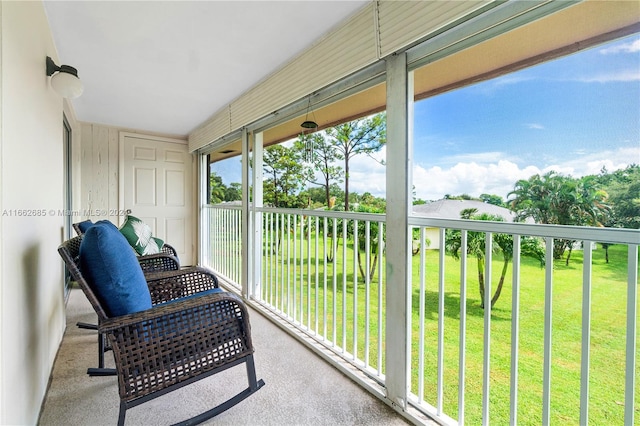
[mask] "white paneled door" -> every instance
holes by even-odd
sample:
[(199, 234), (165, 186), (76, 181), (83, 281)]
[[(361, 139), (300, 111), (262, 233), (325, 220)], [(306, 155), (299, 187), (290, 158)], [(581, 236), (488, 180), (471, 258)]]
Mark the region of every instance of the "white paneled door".
[(194, 190), (193, 157), (188, 151), (187, 141), (125, 133), (120, 134), (121, 167), (120, 174), (120, 210), (130, 210), (132, 215), (142, 220), (152, 228), (153, 235), (165, 241), (176, 249), (182, 265), (190, 265), (194, 263)]

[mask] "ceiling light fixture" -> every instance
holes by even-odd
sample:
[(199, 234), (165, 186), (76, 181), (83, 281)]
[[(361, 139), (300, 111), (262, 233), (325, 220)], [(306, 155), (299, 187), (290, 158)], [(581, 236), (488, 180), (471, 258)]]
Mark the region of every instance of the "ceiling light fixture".
[(57, 66), (51, 58), (47, 55), (46, 60), (46, 75), (51, 77), (51, 86), (55, 92), (65, 98), (72, 99), (79, 97), (83, 92), (83, 85), (78, 76), (77, 69), (73, 67), (66, 65)]

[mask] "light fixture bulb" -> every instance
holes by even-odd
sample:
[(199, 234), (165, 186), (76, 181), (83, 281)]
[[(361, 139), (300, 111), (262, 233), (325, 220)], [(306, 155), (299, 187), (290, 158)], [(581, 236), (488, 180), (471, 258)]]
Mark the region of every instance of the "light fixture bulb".
[(50, 57), (46, 56), (46, 75), (51, 77), (51, 85), (55, 92), (64, 97), (70, 99), (78, 98), (83, 92), (83, 83), (79, 80), (76, 68), (67, 65), (57, 66)]
[(58, 94), (65, 98), (74, 99), (80, 96), (83, 92), (83, 83), (75, 76), (65, 72), (56, 72), (51, 78), (51, 86)]

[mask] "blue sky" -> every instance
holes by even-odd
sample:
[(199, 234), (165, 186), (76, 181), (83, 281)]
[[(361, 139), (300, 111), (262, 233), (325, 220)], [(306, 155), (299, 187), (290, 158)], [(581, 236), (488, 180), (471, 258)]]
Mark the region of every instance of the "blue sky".
[[(623, 168), (632, 163), (640, 163), (640, 34), (616, 41), (495, 79), (420, 101), (415, 104), (414, 141), (414, 184), (417, 197), (428, 200), (440, 199), (446, 194), (457, 195), (463, 193), (478, 196), (482, 193), (496, 194), (505, 198), (518, 179), (526, 179), (534, 174), (553, 170), (576, 177), (596, 173), (604, 166), (609, 170)], [(370, 192), (377, 196), (385, 197), (385, 168), (364, 157), (353, 161), (350, 189), (359, 193)], [(220, 168), (221, 175), (234, 175)], [(376, 156), (384, 159), (384, 149)]]

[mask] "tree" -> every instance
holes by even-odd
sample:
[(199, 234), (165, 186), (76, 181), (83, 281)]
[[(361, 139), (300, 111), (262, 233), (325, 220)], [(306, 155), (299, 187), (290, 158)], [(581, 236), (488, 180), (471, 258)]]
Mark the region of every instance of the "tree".
[(306, 162), (311, 166), (313, 170), (320, 172), (322, 181), (318, 182), (314, 174), (309, 174), (309, 182), (316, 185), (323, 187), (325, 195), (325, 205), (329, 207), (331, 195), (330, 190), (332, 184), (342, 182), (342, 168), (334, 165), (335, 162), (342, 159), (335, 146), (327, 141), (322, 133), (315, 133), (310, 135), (306, 135), (299, 138), (294, 143), (295, 148), (301, 157), (311, 149), (310, 155), (306, 158)]
[(623, 169), (617, 170), (612, 173), (608, 173), (604, 168), (596, 178), (602, 187), (609, 195), (608, 201), (611, 207), (611, 213), (605, 226), (635, 229), (640, 229), (640, 165), (636, 164), (632, 164)]
[(506, 205), (502, 197), (498, 195), (492, 194), (484, 194), (484, 193), (480, 195), (480, 200), (481, 200), (486, 203), (498, 206), (505, 207), (506, 207)]
[[(362, 258), (361, 253), (366, 251), (366, 242), (367, 238), (365, 226), (359, 226), (357, 235), (358, 239), (358, 246), (355, 250), (356, 252), (359, 271), (363, 279), (366, 279), (368, 273), (369, 280), (373, 280), (377, 266), (379, 254), (379, 244), (382, 244), (382, 249), (384, 252), (384, 233), (382, 236), (382, 241), (380, 241), (378, 222), (372, 221), (370, 224), (368, 238), (369, 236), (369, 252), (372, 256), (372, 262), (370, 263), (369, 270), (365, 271), (366, 264)], [(357, 211), (367, 213), (384, 213), (384, 210), (370, 206), (359, 205)], [(354, 239), (353, 221), (350, 221), (347, 230), (350, 237)]]
[(241, 200), (242, 198), (242, 185), (241, 183), (233, 182), (235, 183), (230, 183), (230, 184), (225, 190), (225, 201), (234, 201)]
[[(606, 203), (607, 193), (600, 188), (597, 181), (591, 177), (576, 179), (551, 171), (541, 176), (537, 174), (526, 180), (517, 181), (513, 190), (507, 195), (515, 197), (507, 201), (509, 206), (515, 213), (517, 220), (522, 220), (531, 216), (536, 222), (546, 224), (593, 226), (601, 226), (606, 219), (609, 209)], [(554, 259), (561, 259), (565, 252), (569, 248), (568, 263), (574, 241), (558, 239), (554, 241)]]
[(210, 196), (209, 203), (214, 204), (218, 204), (225, 200), (225, 186), (221, 177), (215, 172), (211, 171), (209, 179), (209, 194)]
[[(469, 231), (467, 235), (467, 254), (476, 258), (481, 306), (484, 310), (485, 291), (484, 270), (486, 243), (485, 233)], [(509, 264), (513, 258), (513, 236), (506, 234), (492, 234), (492, 247), (495, 252), (502, 252), (503, 264), (499, 281), (491, 300), (491, 307), (493, 307), (500, 297), (504, 284)], [(534, 258), (544, 265), (544, 247), (539, 239), (523, 236), (521, 240), (521, 255)], [(462, 231), (449, 229), (446, 232), (445, 250), (455, 258), (459, 260), (462, 247)], [(485, 213), (477, 214), (477, 209), (464, 209), (461, 213), (461, 219), (497, 221), (504, 221), (503, 217)]]
[(343, 169), (344, 175), (345, 211), (349, 211), (349, 162), (355, 156), (361, 154), (365, 154), (369, 155), (379, 151), (386, 142), (386, 113), (381, 113), (367, 118), (359, 119), (327, 129), (325, 132), (328, 137), (330, 142), (336, 149), (344, 163)]
[(306, 175), (304, 167), (294, 149), (288, 148), (282, 145), (274, 145), (264, 150), (263, 161), (263, 169), (265, 174), (264, 189), (264, 196), (265, 202), (277, 207), (292, 208), (297, 208), (304, 207), (305, 203), (300, 199), (299, 194), (302, 188), (302, 183), (308, 180)]

